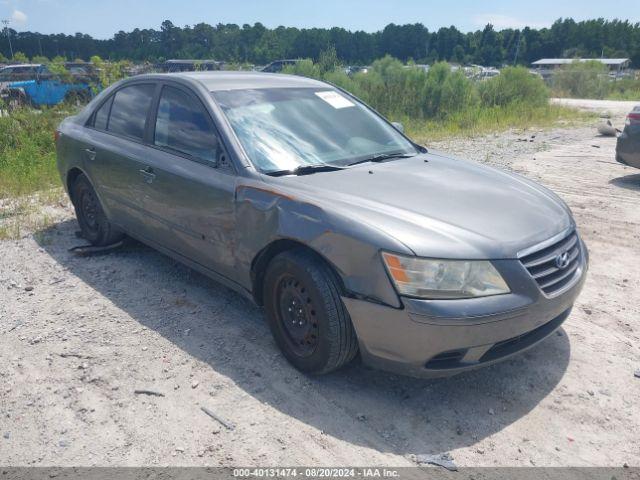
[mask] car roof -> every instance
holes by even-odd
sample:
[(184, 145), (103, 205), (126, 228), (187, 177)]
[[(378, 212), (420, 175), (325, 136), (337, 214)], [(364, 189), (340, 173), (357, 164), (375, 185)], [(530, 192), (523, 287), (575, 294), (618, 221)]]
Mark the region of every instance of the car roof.
[(41, 64), (9, 64), (2, 67), (0, 67), (2, 69), (8, 68), (23, 67), (40, 67), (43, 65)]
[[(292, 75), (271, 73), (240, 71), (204, 71), (200, 72), (180, 72), (150, 75), (148, 76), (156, 79), (165, 78), (181, 78), (199, 82), (209, 91), (275, 88), (329, 88), (327, 84), (313, 79)], [(138, 79), (146, 76), (142, 75), (131, 78)]]

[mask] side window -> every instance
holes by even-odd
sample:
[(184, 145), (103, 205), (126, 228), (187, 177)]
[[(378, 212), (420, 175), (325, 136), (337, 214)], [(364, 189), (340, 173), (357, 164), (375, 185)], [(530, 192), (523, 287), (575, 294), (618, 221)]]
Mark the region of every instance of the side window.
[(4, 82), (5, 81), (10, 81), (11, 75), (12, 74), (14, 69), (10, 67), (3, 67), (5, 68), (0, 68), (0, 81)]
[(195, 98), (176, 88), (165, 86), (162, 90), (158, 107), (154, 138), (154, 145), (168, 148), (207, 161), (216, 162), (219, 151), (219, 141), (208, 114), (203, 105)]
[(107, 130), (110, 132), (141, 140), (143, 139), (147, 115), (152, 102), (155, 86), (152, 84), (143, 84), (141, 85), (134, 85), (120, 89), (116, 93), (112, 102), (110, 116), (108, 121)]
[(109, 116), (111, 105), (113, 102), (113, 94), (107, 101), (103, 103), (101, 107), (95, 112), (94, 117), (94, 128), (101, 130), (107, 130)]

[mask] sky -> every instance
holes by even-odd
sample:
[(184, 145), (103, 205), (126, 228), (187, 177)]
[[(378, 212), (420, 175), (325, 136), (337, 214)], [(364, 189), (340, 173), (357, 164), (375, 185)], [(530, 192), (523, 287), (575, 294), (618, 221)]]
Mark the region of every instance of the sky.
[(136, 28), (158, 28), (163, 20), (168, 19), (178, 26), (193, 25), (202, 22), (214, 25), (220, 23), (252, 24), (259, 21), (268, 27), (286, 26), (305, 27), (342, 27), (352, 30), (378, 31), (389, 23), (421, 23), (431, 30), (453, 25), (463, 31), (476, 30), (491, 22), (496, 28), (549, 27), (558, 17), (571, 17), (577, 20), (603, 17), (607, 19), (620, 18), (640, 23), (640, 0), (618, 0), (614, 3), (603, 0), (530, 0), (526, 1), (492, 0), (479, 1), (465, 0), (446, 1), (414, 0), (169, 0), (0, 0), (0, 19), (9, 19), (14, 30), (72, 34), (78, 32), (87, 33), (96, 38), (111, 38), (118, 30), (130, 31)]

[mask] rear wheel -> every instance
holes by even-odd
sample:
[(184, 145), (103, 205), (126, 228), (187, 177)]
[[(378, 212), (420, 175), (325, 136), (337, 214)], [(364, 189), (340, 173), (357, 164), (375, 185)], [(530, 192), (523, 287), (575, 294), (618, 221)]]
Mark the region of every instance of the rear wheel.
[(84, 174), (80, 174), (73, 184), (71, 195), (75, 209), (76, 215), (83, 237), (92, 244), (96, 246), (103, 246), (115, 243), (123, 238), (123, 233), (109, 222), (103, 210), (99, 200), (92, 186)]
[(352, 360), (358, 352), (357, 338), (348, 313), (340, 297), (339, 286), (334, 274), (325, 263), (311, 253), (303, 250), (295, 250), (279, 254), (270, 262), (265, 276), (264, 295), (264, 303), (271, 330), (278, 345), (287, 359), (298, 369), (304, 372), (322, 374), (338, 369)]

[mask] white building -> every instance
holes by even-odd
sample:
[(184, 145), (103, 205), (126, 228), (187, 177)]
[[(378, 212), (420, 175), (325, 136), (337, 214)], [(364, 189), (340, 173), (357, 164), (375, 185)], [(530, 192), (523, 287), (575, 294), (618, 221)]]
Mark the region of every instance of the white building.
[(555, 69), (572, 63), (576, 61), (582, 62), (595, 61), (605, 64), (609, 69), (610, 75), (616, 78), (622, 76), (627, 68), (629, 67), (630, 59), (626, 58), (596, 58), (586, 59), (548, 58), (543, 58), (532, 63), (532, 67), (540, 74), (544, 77), (551, 75)]

